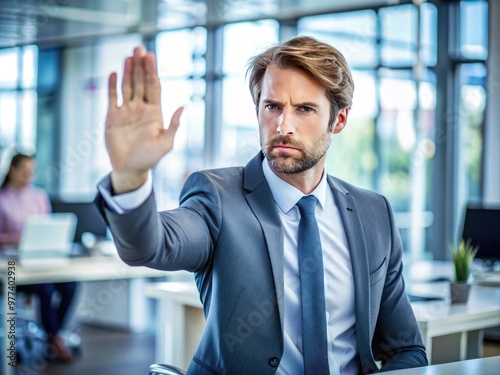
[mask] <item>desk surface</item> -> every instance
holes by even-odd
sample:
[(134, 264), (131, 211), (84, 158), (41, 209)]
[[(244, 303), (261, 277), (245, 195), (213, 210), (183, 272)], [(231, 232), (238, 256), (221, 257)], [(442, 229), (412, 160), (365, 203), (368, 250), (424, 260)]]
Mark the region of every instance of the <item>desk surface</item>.
[(417, 368), (385, 372), (383, 374), (392, 375), (498, 375), (500, 367), (500, 356), (495, 357), (491, 357), (475, 359), (463, 361)]
[[(24, 267), (20, 264), (16, 264), (16, 284), (19, 285), (56, 282), (105, 280), (143, 278), (179, 275), (179, 271), (173, 272), (169, 272), (156, 270), (145, 267), (130, 267), (118, 258), (114, 256), (93, 256), (87, 257), (68, 258), (65, 262), (51, 264), (49, 263), (42, 266), (32, 266)], [(0, 277), (4, 279), (7, 268), (7, 260), (4, 259), (0, 261)]]
[(434, 335), (445, 334), (441, 332), (450, 333), (450, 325), (457, 327), (457, 332), (463, 330), (482, 329), (500, 324), (500, 288), (478, 285), (472, 285), (468, 302), (465, 304), (450, 304), (449, 298), (450, 292), (448, 283), (427, 283), (423, 284), (412, 284), (408, 285), (407, 289), (410, 294), (428, 296), (435, 296), (443, 299), (438, 301), (413, 302), (412, 307), (419, 324), (425, 323), (429, 330), (435, 331)]
[(179, 282), (164, 282), (145, 285), (145, 293), (147, 297), (158, 299), (166, 299), (174, 301), (182, 305), (186, 306), (202, 308), (202, 306), (196, 285), (193, 281), (183, 281)]
[[(492, 314), (496, 316), (500, 319), (500, 288), (494, 288), (485, 286), (473, 285), (471, 289), (471, 293), (467, 304), (459, 304), (453, 305), (448, 301), (444, 295), (449, 294), (449, 285), (446, 283), (427, 283), (425, 284), (416, 284), (409, 286), (409, 290), (413, 291), (417, 295), (428, 295), (441, 296), (445, 299), (438, 301), (413, 302), (412, 307), (418, 320), (423, 322), (440, 321), (452, 318), (462, 319), (483, 314)], [(169, 299), (184, 305), (195, 307), (202, 307), (194, 281), (187, 281), (183, 282), (169, 282), (150, 284), (145, 287), (146, 295), (152, 298), (161, 299)]]

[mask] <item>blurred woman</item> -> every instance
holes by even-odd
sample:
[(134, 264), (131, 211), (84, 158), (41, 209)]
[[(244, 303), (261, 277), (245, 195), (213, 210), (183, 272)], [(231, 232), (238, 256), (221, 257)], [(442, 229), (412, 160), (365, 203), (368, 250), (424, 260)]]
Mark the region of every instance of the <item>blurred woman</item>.
[[(22, 230), (27, 218), (32, 215), (48, 214), (52, 211), (46, 192), (31, 185), (35, 169), (35, 161), (32, 156), (21, 154), (15, 154), (11, 160), (7, 174), (0, 188), (0, 245), (14, 245), (18, 244)], [(17, 291), (36, 294), (40, 300), (40, 315), (43, 327), (47, 334), (48, 343), (53, 345), (55, 359), (64, 362), (72, 361), (72, 355), (66, 347), (63, 339), (59, 334), (74, 296), (77, 283), (70, 282), (68, 283), (41, 284), (18, 286)], [(58, 303), (53, 299), (57, 293), (60, 297)]]

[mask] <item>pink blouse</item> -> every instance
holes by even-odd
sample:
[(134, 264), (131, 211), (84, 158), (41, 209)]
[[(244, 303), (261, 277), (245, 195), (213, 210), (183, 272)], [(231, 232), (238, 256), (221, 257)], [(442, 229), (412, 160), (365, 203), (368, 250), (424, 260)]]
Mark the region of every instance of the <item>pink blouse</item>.
[(47, 194), (42, 190), (32, 186), (29, 186), (20, 190), (14, 189), (10, 186), (0, 189), (0, 244), (11, 243), (18, 243), (23, 226), (28, 216), (33, 215), (47, 214), (52, 211)]

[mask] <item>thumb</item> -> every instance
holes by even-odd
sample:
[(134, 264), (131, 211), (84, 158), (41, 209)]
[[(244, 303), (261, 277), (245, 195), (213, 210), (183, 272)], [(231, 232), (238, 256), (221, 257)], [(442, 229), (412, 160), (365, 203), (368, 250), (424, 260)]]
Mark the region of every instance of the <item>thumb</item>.
[(181, 106), (176, 110), (172, 116), (169, 126), (167, 129), (163, 129), (163, 134), (164, 140), (168, 142), (166, 143), (168, 144), (173, 141), (174, 138), (180, 124), (180, 118), (183, 112), (185, 106)]

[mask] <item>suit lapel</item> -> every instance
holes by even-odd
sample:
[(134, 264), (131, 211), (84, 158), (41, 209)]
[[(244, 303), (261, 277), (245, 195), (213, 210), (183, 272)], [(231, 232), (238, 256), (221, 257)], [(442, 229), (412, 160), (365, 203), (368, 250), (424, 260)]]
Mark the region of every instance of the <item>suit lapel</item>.
[(260, 153), (248, 163), (244, 170), (244, 180), (243, 184), (246, 194), (246, 200), (261, 226), (267, 246), (271, 264), (281, 325), (283, 328), (284, 318), (284, 279), (283, 230), (271, 191), (263, 174), (261, 164), (264, 156)]
[(351, 194), (342, 186), (331, 177), (329, 176), (328, 180), (334, 196), (343, 224), (350, 252), (354, 282), (355, 300), (356, 334), (361, 359), (371, 358), (370, 323), (370, 293), (369, 276), (368, 257), (363, 229), (355, 201)]
[[(355, 293), (355, 310), (358, 347), (361, 359), (371, 358), (370, 324), (370, 292), (368, 258), (364, 234), (355, 200), (344, 187), (329, 176), (328, 181), (333, 193), (343, 223), (350, 252), (353, 274)], [(251, 160), (244, 169), (243, 186), (246, 193), (246, 200), (260, 223), (268, 249), (272, 270), (281, 324), (283, 328), (284, 310), (284, 278), (283, 231), (280, 218), (275, 206), (272, 194), (263, 174), (261, 166), (263, 155), (260, 153)]]

